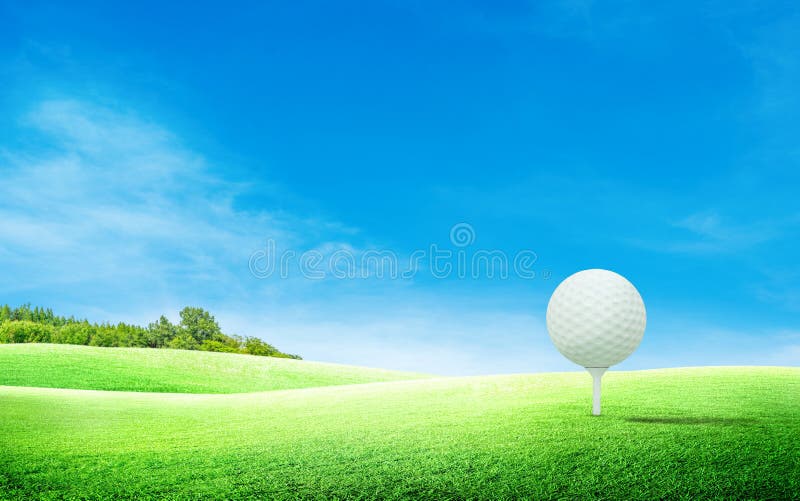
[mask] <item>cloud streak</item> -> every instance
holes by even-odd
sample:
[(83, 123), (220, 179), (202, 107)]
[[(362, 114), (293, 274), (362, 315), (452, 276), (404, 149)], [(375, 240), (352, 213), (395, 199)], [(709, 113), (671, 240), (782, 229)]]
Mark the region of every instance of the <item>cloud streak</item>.
[(747, 224), (731, 224), (726, 222), (715, 212), (698, 212), (673, 223), (674, 228), (685, 230), (694, 236), (694, 240), (686, 240), (671, 243), (665, 246), (665, 250), (676, 252), (701, 253), (720, 253), (740, 251), (751, 247), (783, 236), (785, 227), (790, 225), (792, 221), (758, 221)]
[(61, 286), (102, 288), (109, 294), (123, 294), (127, 286), (150, 287), (151, 293), (168, 298), (207, 286), (224, 287), (229, 295), (245, 294), (240, 282), (247, 273), (247, 256), (267, 235), (285, 242), (302, 241), (305, 228), (316, 225), (284, 213), (236, 209), (235, 201), (249, 187), (217, 177), (204, 158), (184, 146), (169, 131), (134, 115), (73, 100), (45, 101), (26, 117), (27, 134), (38, 139), (39, 148), (23, 153), (5, 152), (0, 165), (5, 180), (0, 208), (0, 247), (5, 258), (2, 266), (21, 279), (1, 285), (6, 293), (19, 287), (42, 288)]
[(337, 281), (327, 284), (306, 280), (258, 281), (249, 274), (248, 257), (269, 236), (283, 245), (325, 251), (342, 248), (355, 249), (348, 238), (355, 236), (352, 228), (325, 218), (305, 219), (287, 213), (237, 209), (237, 198), (255, 188), (217, 176), (204, 157), (186, 147), (169, 131), (130, 112), (109, 109), (74, 100), (45, 101), (24, 118), (25, 134), (36, 138), (38, 146), (23, 152), (5, 151), (0, 166), (5, 181), (0, 202), (0, 266), (5, 276), (16, 277), (0, 284), (3, 295), (46, 305), (98, 321), (119, 320), (145, 323), (166, 312), (171, 317), (184, 304), (199, 304), (215, 311), (225, 331), (257, 336), (311, 359), (451, 374), (544, 370), (567, 367), (554, 353), (537, 318), (489, 310), (465, 313), (463, 305), (443, 303), (442, 298), (422, 298), (410, 283), (371, 281)]

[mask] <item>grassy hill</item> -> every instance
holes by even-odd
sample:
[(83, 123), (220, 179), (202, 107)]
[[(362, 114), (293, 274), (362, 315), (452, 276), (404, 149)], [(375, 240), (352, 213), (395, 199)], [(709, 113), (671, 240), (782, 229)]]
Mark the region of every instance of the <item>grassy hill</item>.
[(157, 394), (14, 387), (0, 387), (0, 491), (8, 498), (46, 497), (295, 498), (429, 498), (433, 499), (592, 498), (650, 499), (657, 498), (797, 498), (800, 488), (800, 368), (746, 368), (742, 367), (610, 372), (604, 379), (604, 416), (590, 417), (591, 381), (586, 373), (574, 373), (434, 379), (224, 395)]
[(334, 364), (310, 362), (289, 359), (197, 351), (138, 348), (115, 348), (28, 343), (24, 344), (0, 344), (0, 385), (126, 391), (186, 393), (237, 393), (388, 381), (424, 377), (419, 374)]

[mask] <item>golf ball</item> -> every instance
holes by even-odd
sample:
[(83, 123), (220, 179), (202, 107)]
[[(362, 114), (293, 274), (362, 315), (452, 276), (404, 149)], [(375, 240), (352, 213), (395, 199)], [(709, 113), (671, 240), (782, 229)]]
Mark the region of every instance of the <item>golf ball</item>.
[(609, 367), (626, 359), (640, 345), (646, 325), (646, 313), (644, 303), (636, 288), (624, 277), (611, 271), (600, 269), (590, 269), (575, 273), (560, 283), (552, 295), (547, 308), (546, 319), (547, 328), (552, 341), (560, 352), (568, 359), (584, 367)]

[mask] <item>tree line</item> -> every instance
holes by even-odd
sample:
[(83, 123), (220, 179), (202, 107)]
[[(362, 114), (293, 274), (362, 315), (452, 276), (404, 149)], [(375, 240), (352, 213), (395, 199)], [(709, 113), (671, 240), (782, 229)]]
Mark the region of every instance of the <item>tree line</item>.
[(33, 342), (111, 347), (131, 347), (164, 348), (236, 353), (286, 358), (301, 359), (298, 355), (284, 353), (259, 338), (245, 337), (223, 333), (213, 315), (200, 307), (185, 307), (180, 312), (180, 322), (174, 325), (164, 315), (146, 327), (123, 323), (91, 323), (86, 320), (55, 315), (50, 308), (33, 307), (27, 304), (14, 308), (4, 304), (0, 309), (0, 343), (29, 343)]

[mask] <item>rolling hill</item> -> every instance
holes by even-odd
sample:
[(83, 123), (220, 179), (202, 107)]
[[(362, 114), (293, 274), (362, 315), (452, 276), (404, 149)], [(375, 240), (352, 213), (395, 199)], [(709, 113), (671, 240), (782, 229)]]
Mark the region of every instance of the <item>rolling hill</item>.
[(425, 375), (396, 371), (277, 358), (200, 351), (141, 348), (113, 348), (35, 343), (20, 344), (0, 344), (0, 385), (103, 390), (184, 393), (234, 393), (314, 387), (420, 378)]
[[(584, 373), (571, 373), (423, 379), (233, 394), (154, 393), (41, 388), (44, 379), (31, 373), (30, 386), (0, 386), (0, 493), (7, 498), (276, 498), (440, 499), (673, 498), (794, 498), (800, 490), (800, 368), (720, 367), (609, 373), (604, 380), (604, 416), (590, 417), (590, 377)], [(325, 381), (336, 380), (337, 366), (315, 364), (313, 374)], [(93, 376), (121, 373), (120, 367), (111, 372), (96, 371), (79, 380), (88, 386)], [(199, 365), (197, 379), (205, 378), (211, 369)], [(15, 357), (5, 352), (3, 365)], [(239, 361), (217, 362), (226, 367)]]

